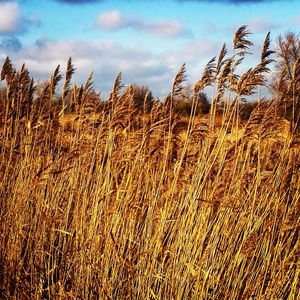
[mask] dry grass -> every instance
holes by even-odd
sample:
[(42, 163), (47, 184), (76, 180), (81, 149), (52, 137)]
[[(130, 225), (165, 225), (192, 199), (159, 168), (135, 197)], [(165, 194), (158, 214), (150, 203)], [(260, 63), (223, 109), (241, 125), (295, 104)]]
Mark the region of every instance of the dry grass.
[[(194, 102), (199, 91), (208, 84), (216, 84), (216, 95), (209, 117), (191, 117), (187, 119), (174, 114), (171, 103), (180, 95), (185, 77), (185, 65), (181, 67), (175, 79), (172, 92), (163, 103), (154, 102), (145, 114), (137, 113), (133, 98), (132, 90), (122, 95), (121, 73), (117, 77), (110, 98), (99, 107), (91, 87), (91, 76), (84, 87), (68, 88), (74, 68), (70, 59), (61, 102), (52, 101), (59, 78), (59, 67), (39, 98), (24, 66), (18, 73), (7, 59), (3, 67), (1, 77), (6, 80), (6, 88), (1, 90), (0, 159), (0, 297), (10, 299), (296, 299), (300, 288), (299, 277), (300, 145), (299, 135), (289, 123), (276, 115), (276, 106), (263, 101), (253, 112), (247, 124), (241, 124), (238, 116), (240, 99), (265, 81), (264, 75), (267, 71), (268, 35), (260, 64), (239, 77), (235, 74), (236, 64), (241, 62), (250, 43), (247, 39), (246, 27), (241, 27), (235, 37), (236, 53), (225, 61), (227, 50), (223, 47), (217, 65), (210, 61), (201, 79), (195, 86)], [(216, 126), (216, 106), (224, 103), (223, 116)]]

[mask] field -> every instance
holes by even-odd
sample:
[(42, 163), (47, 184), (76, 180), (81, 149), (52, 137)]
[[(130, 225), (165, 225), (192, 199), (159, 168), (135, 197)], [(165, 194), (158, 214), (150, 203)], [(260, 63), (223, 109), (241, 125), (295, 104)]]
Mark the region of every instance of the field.
[[(0, 298), (6, 299), (295, 299), (299, 296), (300, 278), (299, 256), (300, 180), (299, 86), (300, 58), (294, 62), (293, 76), (289, 85), (277, 99), (265, 100), (259, 96), (261, 87), (265, 84), (272, 53), (268, 34), (263, 45), (260, 64), (237, 76), (235, 70), (247, 54), (249, 43), (246, 27), (241, 27), (234, 37), (234, 55), (228, 57), (225, 45), (218, 58), (208, 63), (201, 78), (194, 86), (189, 113), (184, 113), (174, 107), (184, 98), (185, 65), (182, 66), (175, 77), (172, 90), (164, 101), (156, 101), (148, 92), (138, 98), (134, 87), (122, 88), (121, 73), (117, 76), (109, 99), (101, 101), (92, 86), (92, 77), (81, 87), (69, 84), (75, 69), (70, 58), (60, 94), (57, 84), (63, 79), (58, 67), (48, 82), (41, 86), (35, 84), (24, 65), (18, 72), (7, 57), (0, 76), (4, 83), (0, 94)], [(209, 112), (205, 114), (198, 112), (199, 94), (208, 85), (214, 86)], [(245, 104), (242, 99), (251, 95), (258, 99), (247, 119), (240, 117)]]

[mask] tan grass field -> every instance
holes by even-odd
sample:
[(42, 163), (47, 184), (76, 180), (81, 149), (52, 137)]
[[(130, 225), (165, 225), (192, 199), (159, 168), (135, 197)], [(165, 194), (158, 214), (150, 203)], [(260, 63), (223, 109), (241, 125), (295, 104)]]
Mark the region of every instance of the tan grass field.
[[(221, 57), (219, 73), (213, 74), (219, 83), (217, 92), (226, 104), (219, 123), (215, 125), (216, 111), (213, 103), (209, 116), (182, 116), (173, 112), (172, 105), (180, 95), (185, 69), (181, 68), (174, 81), (172, 93), (163, 103), (154, 102), (150, 108), (142, 113), (135, 106), (132, 93), (121, 93), (121, 78), (117, 77), (110, 99), (96, 109), (90, 78), (81, 91), (76, 85), (70, 87), (71, 71), (66, 77), (60, 101), (53, 101), (59, 73), (54, 75), (38, 97), (25, 66), (17, 72), (7, 60), (1, 75), (6, 87), (1, 90), (0, 159), (0, 298), (5, 299), (281, 299), (299, 299), (300, 277), (299, 257), (300, 179), (300, 136), (293, 123), (276, 114), (278, 102), (261, 101), (247, 121), (239, 121), (239, 97), (251, 94), (254, 83), (258, 87), (262, 82), (267, 64), (263, 54), (260, 65), (250, 74), (234, 79), (232, 67), (227, 73), (228, 62)], [(211, 79), (208, 65), (205, 75), (195, 86), (194, 104), (197, 100), (197, 94)], [(242, 27), (235, 38), (243, 43), (247, 35)], [(237, 97), (230, 98), (230, 87)], [(243, 50), (237, 42), (236, 51)]]

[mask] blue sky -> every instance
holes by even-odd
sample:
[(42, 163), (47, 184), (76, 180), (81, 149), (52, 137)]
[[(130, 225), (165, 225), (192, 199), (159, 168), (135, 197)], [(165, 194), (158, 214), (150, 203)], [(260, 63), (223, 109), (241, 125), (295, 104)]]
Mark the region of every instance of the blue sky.
[(274, 47), (278, 35), (290, 30), (299, 33), (300, 23), (300, 0), (216, 0), (210, 1), (200, 0), (51, 0), (0, 0), (0, 65), (8, 54), (18, 68), (24, 61), (34, 78), (44, 80), (50, 76), (59, 63), (64, 71), (68, 57), (71, 56), (77, 70), (73, 81), (84, 82), (89, 72), (94, 71), (94, 85), (105, 97), (111, 88), (116, 73), (122, 71), (124, 84), (135, 83), (148, 86), (158, 96), (166, 95), (170, 91), (173, 79), (178, 69), (185, 61), (187, 69), (188, 81), (192, 83), (198, 80), (207, 61), (218, 53), (224, 41), (231, 48), (233, 35), (237, 28), (245, 24), (249, 25), (249, 29), (253, 34), (251, 38), (255, 45), (251, 50), (254, 56), (247, 60), (249, 66), (259, 60), (260, 47), (266, 34), (270, 30)]

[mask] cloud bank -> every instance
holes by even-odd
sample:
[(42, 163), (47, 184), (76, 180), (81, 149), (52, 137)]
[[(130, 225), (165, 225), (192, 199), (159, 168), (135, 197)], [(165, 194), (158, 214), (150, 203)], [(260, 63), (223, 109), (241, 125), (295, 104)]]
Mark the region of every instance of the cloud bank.
[(89, 73), (94, 70), (94, 78), (95, 88), (102, 91), (103, 97), (107, 97), (111, 89), (116, 74), (121, 71), (123, 75), (123, 80), (124, 84), (136, 83), (140, 85), (147, 85), (153, 92), (157, 96), (162, 97), (167, 95), (170, 91), (173, 79), (182, 63), (186, 62), (188, 73), (192, 82), (198, 80), (203, 68), (210, 57), (212, 53), (218, 53), (218, 49), (220, 45), (216, 45), (208, 41), (189, 41), (179, 49), (174, 49), (159, 53), (153, 53), (150, 49), (138, 48), (120, 45), (119, 43), (107, 40), (98, 40), (84, 41), (80, 40), (64, 41), (54, 41), (43, 38), (36, 40), (35, 44), (29, 46), (20, 44), (16, 38), (3, 40), (0, 43), (0, 66), (8, 54), (12, 61), (19, 69), (24, 62), (34, 78), (42, 80), (48, 79), (55, 69), (58, 64), (60, 64), (63, 72), (69, 56), (71, 56), (76, 69), (73, 82), (84, 83)]
[(163, 37), (177, 37), (185, 35), (188, 33), (187, 31), (179, 21), (173, 20), (165, 20), (165, 19), (153, 21), (147, 20), (137, 16), (124, 16), (121, 12), (117, 10), (105, 12), (99, 15), (96, 21), (95, 26), (102, 29), (110, 31), (114, 31), (129, 28), (140, 32), (144, 32), (149, 33)]

